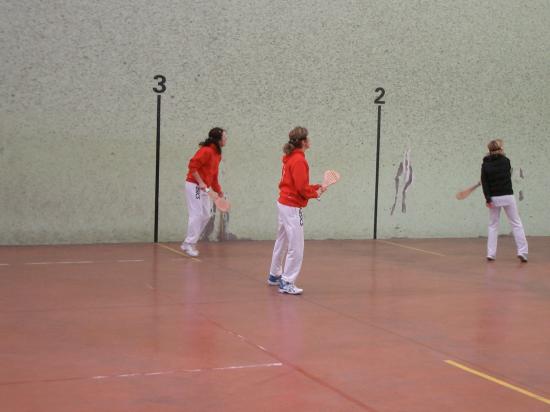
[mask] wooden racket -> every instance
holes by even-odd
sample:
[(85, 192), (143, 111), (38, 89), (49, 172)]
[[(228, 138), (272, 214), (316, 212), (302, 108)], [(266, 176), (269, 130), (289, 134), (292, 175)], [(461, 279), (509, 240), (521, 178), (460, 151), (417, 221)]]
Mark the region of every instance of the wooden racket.
[(455, 195), (456, 199), (461, 200), (465, 199), (466, 198), (474, 191), (480, 186), (481, 186), (481, 182), (478, 182), (478, 183), (464, 190), (459, 192)]
[(216, 206), (217, 209), (223, 212), (227, 212), (230, 210), (231, 206), (230, 202), (226, 199), (221, 197), (215, 192), (211, 190), (208, 190), (208, 194)]
[(324, 172), (324, 176), (322, 185), (323, 189), (326, 189), (327, 187), (336, 183), (340, 180), (341, 176), (340, 175), (337, 171), (333, 170), (328, 170)]

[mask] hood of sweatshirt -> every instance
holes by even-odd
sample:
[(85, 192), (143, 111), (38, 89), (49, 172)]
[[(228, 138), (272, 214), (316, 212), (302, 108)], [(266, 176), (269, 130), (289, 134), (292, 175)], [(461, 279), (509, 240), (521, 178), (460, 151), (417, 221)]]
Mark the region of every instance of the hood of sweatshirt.
[(488, 154), (483, 158), (483, 162), (485, 163), (488, 162), (492, 162), (497, 161), (501, 159), (503, 159), (506, 157), (502, 154)]
[(290, 154), (286, 155), (283, 156), (282, 160), (283, 164), (285, 164), (291, 159), (297, 156), (301, 157), (305, 157), (305, 153), (301, 150), (293, 150)]

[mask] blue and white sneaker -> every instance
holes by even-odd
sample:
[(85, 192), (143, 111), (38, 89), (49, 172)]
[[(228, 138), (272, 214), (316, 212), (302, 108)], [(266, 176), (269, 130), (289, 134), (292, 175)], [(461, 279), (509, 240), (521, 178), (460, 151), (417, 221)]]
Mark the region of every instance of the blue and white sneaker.
[(268, 285), (273, 286), (278, 286), (281, 280), (281, 276), (277, 276), (273, 275), (270, 273), (267, 281)]
[(294, 285), (294, 283), (288, 282), (281, 279), (280, 281), (279, 288), (279, 292), (281, 293), (285, 293), (293, 295), (297, 295), (302, 294), (303, 290)]

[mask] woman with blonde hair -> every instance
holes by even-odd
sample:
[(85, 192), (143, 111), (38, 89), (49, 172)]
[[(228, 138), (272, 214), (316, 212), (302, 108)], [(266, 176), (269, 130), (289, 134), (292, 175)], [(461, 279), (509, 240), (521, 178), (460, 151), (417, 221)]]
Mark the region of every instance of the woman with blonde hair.
[(300, 295), (304, 290), (297, 287), (295, 282), (301, 270), (304, 248), (304, 237), (302, 208), (306, 207), (309, 199), (318, 198), (325, 189), (319, 184), (309, 185), (309, 167), (304, 152), (311, 147), (307, 129), (303, 127), (296, 127), (289, 132), (289, 141), (283, 146), (282, 173), (279, 185), (280, 195), (277, 203), (278, 213), (278, 229), (272, 257), (272, 261), (268, 278), (268, 285), (279, 286), (279, 292), (294, 295)]
[(521, 262), (527, 262), (528, 246), (523, 227), (518, 211), (515, 199), (513, 195), (510, 160), (505, 156), (503, 148), (503, 141), (500, 139), (490, 141), (487, 146), (490, 152), (484, 157), (481, 172), (481, 180), (483, 191), (486, 201), (486, 205), (489, 209), (489, 219), (487, 253), (487, 261), (494, 261), (496, 258), (500, 213), (501, 209), (504, 209), (512, 229), (517, 249), (517, 255)]

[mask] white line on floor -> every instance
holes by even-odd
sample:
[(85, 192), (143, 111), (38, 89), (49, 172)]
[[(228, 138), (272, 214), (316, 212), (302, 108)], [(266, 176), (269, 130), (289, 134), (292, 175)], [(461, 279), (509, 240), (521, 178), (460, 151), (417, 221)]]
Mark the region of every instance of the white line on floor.
[(213, 371), (223, 371), (228, 370), (247, 369), (258, 368), (279, 367), (284, 365), (278, 361), (274, 363), (269, 363), (246, 365), (240, 365), (221, 367), (214, 368), (192, 369), (187, 369), (164, 371), (153, 372), (143, 373), (133, 373), (113, 375), (100, 375), (92, 377), (91, 379), (125, 378), (131, 377), (146, 376), (155, 376), (172, 374), (177, 373), (195, 373)]
[(28, 265), (43, 265), (62, 264), (87, 264), (96, 263), (93, 261), (56, 261), (54, 262), (27, 262), (23, 264)]
[(384, 240), (378, 240), (378, 242), (384, 243), (404, 248), (421, 252), (434, 255), (439, 256), (445, 257), (446, 255), (440, 253), (427, 250), (413, 247), (393, 242)]
[(63, 264), (84, 264), (97, 263), (93, 261), (59, 261), (54, 263)]
[[(55, 261), (33, 262), (26, 262), (22, 264), (26, 265), (44, 265), (67, 264), (83, 264), (106, 263), (125, 263), (144, 262), (144, 259), (125, 259), (127, 260), (105, 261), (93, 261), (89, 260), (75, 261)], [(4, 264), (7, 265), (9, 264)]]

